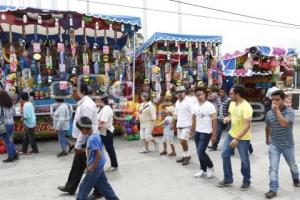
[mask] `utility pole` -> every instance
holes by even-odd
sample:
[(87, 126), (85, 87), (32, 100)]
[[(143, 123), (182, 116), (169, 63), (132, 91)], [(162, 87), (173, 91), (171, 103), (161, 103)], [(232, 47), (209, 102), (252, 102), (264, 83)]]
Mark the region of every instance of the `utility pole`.
[(52, 7), (53, 10), (57, 10), (58, 9), (57, 4), (57, 0), (53, 0), (51, 1)]
[(181, 0), (179, 0), (178, 5), (178, 33), (180, 33), (181, 35), (182, 31), (182, 18), (181, 11), (182, 13), (181, 6)]
[(36, 0), (36, 6), (37, 8), (41, 8), (41, 0)]
[(147, 0), (143, 0), (143, 34), (145, 39), (148, 39), (147, 33), (148, 35), (147, 24)]
[(70, 11), (70, 0), (67, 0), (67, 11)]
[(89, 0), (86, 0), (86, 3), (87, 13), (90, 13), (90, 4)]

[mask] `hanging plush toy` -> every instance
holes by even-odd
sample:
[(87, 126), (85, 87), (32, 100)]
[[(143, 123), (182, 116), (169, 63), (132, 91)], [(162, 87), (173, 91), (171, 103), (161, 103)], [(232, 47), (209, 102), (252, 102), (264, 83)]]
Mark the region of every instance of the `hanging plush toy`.
[(266, 57), (262, 59), (261, 64), (261, 72), (263, 73), (267, 73), (269, 71), (270, 67), (269, 59)]
[(257, 56), (253, 57), (252, 62), (253, 63), (251, 63), (253, 67), (253, 72), (257, 72), (256, 73), (260, 71), (259, 66), (260, 62), (259, 64), (259, 58), (260, 57)]
[(93, 66), (94, 72), (95, 74), (99, 74), (100, 70), (99, 61), (100, 63), (100, 53), (98, 49), (98, 44), (96, 43), (94, 43), (93, 47), (92, 60), (93, 64), (94, 62)]
[(250, 53), (250, 55), (247, 59), (243, 65), (243, 67), (246, 71), (251, 70), (253, 70), (253, 64), (252, 66), (253, 58), (251, 55)]
[(152, 81), (154, 84), (153, 86), (155, 87), (153, 88), (156, 93), (156, 97), (159, 98), (160, 98), (161, 92), (162, 92), (161, 85), (160, 83), (162, 79), (160, 71), (160, 68), (158, 66), (154, 65), (152, 67), (151, 73), (152, 71)]
[(289, 58), (288, 56), (287, 63), (287, 64), (285, 68), (285, 72), (286, 76), (293, 76), (295, 71), (294, 68), (294, 56), (290, 56)]
[(277, 62), (275, 57), (271, 57), (269, 60), (269, 67), (272, 72), (274, 72), (277, 65)]
[(14, 46), (10, 46), (10, 72), (13, 73), (17, 71), (17, 67), (18, 63), (17, 57)]

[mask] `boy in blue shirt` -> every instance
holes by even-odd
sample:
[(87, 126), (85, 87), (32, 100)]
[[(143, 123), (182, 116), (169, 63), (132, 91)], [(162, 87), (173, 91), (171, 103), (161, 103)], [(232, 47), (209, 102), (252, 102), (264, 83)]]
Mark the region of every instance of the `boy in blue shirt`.
[(21, 104), (23, 104), (23, 115), (22, 119), (25, 127), (25, 133), (23, 138), (22, 149), (19, 153), (27, 154), (27, 151), (29, 143), (31, 143), (32, 152), (31, 150), (29, 153), (34, 153), (36, 154), (39, 153), (39, 152), (35, 138), (34, 131), (34, 130), (36, 126), (36, 117), (35, 110), (33, 105), (29, 100), (29, 94), (27, 93), (22, 93), (20, 96), (21, 100)]
[(95, 185), (99, 189), (106, 199), (111, 200), (119, 200), (119, 199), (114, 192), (107, 179), (103, 169), (106, 161), (104, 155), (101, 139), (99, 133), (93, 133), (92, 126), (92, 122), (89, 118), (84, 116), (79, 119), (76, 123), (77, 128), (81, 131), (82, 134), (88, 136), (86, 151), (87, 155), (87, 173), (80, 185), (79, 191), (78, 193), (77, 200), (86, 200), (90, 192)]

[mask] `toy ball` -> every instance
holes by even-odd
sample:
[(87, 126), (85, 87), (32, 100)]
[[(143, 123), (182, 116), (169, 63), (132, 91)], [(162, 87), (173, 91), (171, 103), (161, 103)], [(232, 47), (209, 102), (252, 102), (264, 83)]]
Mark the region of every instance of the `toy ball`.
[(131, 125), (130, 122), (126, 121), (124, 123), (124, 127), (129, 128), (130, 128)]
[(134, 102), (133, 101), (129, 101), (127, 104), (128, 108), (134, 108), (135, 106)]
[(139, 122), (137, 120), (133, 118), (130, 123), (132, 124), (130, 125), (135, 125)]
[(40, 60), (41, 58), (41, 54), (37, 53), (36, 52), (33, 56), (34, 59), (36, 60)]
[(144, 84), (150, 84), (150, 80), (149, 79), (145, 79), (144, 82)]
[(133, 135), (128, 135), (127, 138), (128, 141), (132, 141), (134, 139)]
[(126, 111), (124, 112), (130, 114), (134, 112), (135, 111), (131, 108), (127, 108), (123, 111)]
[(159, 74), (160, 72), (160, 68), (159, 67), (154, 65), (153, 67), (152, 65), (152, 73), (155, 74)]
[(139, 140), (140, 139), (140, 135), (141, 134), (137, 133), (133, 135), (133, 139), (135, 140)]
[(128, 122), (132, 120), (133, 116), (129, 115), (126, 115), (125, 117), (125, 121), (129, 121)]
[(139, 131), (137, 124), (136, 126), (135, 124), (132, 128), (133, 132), (136, 133)]
[(126, 132), (128, 135), (132, 135), (133, 133), (133, 129), (131, 128), (126, 128)]

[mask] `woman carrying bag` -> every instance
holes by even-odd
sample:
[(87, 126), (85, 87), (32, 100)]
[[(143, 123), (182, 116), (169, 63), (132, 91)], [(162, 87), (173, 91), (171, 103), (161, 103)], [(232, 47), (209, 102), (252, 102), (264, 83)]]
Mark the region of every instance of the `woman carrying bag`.
[(2, 90), (0, 90), (0, 138), (4, 141), (8, 155), (8, 159), (3, 160), (4, 163), (12, 162), (17, 159), (18, 159), (18, 155), (15, 148), (12, 137), (13, 133), (14, 124), (13, 113), (14, 113), (13, 108), (13, 104), (12, 100), (6, 91)]

